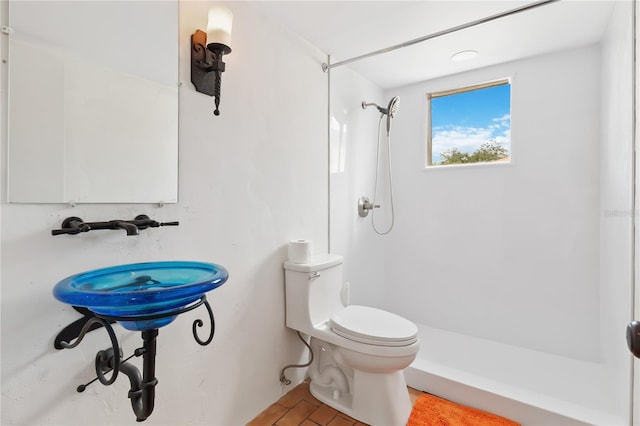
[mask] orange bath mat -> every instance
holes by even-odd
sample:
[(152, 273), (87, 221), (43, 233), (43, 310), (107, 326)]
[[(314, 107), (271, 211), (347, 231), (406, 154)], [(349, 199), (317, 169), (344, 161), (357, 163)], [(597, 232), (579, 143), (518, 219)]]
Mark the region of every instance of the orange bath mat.
[(505, 418), (473, 408), (463, 406), (434, 396), (429, 394), (421, 394), (415, 403), (406, 426), (520, 426), (519, 423), (514, 422)]

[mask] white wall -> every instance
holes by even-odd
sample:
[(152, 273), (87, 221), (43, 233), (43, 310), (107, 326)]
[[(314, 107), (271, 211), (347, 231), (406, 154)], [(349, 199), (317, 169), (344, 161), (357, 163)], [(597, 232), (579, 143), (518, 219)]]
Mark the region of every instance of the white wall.
[[(599, 358), (598, 314), (599, 197), (600, 50), (593, 46), (508, 63), (401, 88), (388, 93), (401, 96), (403, 107), (394, 122), (394, 147), (397, 222), (386, 246), (386, 298), (389, 309), (400, 312), (416, 322), (447, 330), (577, 359), (593, 361)], [(425, 93), (501, 78), (512, 77), (512, 156), (515, 164), (424, 170), (426, 119)]]
[[(127, 398), (128, 384), (125, 377), (109, 388), (94, 383), (82, 394), (75, 393), (75, 386), (92, 378), (94, 352), (109, 345), (104, 331), (93, 332), (74, 350), (55, 351), (52, 338), (78, 315), (52, 297), (51, 290), (57, 281), (78, 271), (127, 262), (172, 259), (188, 259), (218, 262), (230, 270), (229, 282), (208, 296), (216, 315), (216, 335), (211, 345), (202, 349), (191, 337), (191, 320), (207, 315), (203, 309), (184, 315), (160, 331), (158, 340), (156, 409), (146, 423), (152, 425), (183, 424), (242, 425), (288, 390), (281, 388), (278, 378), (281, 367), (307, 357), (294, 333), (284, 328), (284, 299), (282, 261), (286, 258), (286, 242), (293, 238), (315, 239), (316, 251), (327, 251), (327, 215), (326, 78), (319, 65), (326, 59), (317, 49), (275, 25), (242, 4), (228, 3), (234, 14), (233, 53), (227, 57), (220, 117), (213, 117), (213, 98), (195, 92), (190, 82), (189, 36), (195, 29), (205, 27), (208, 2), (180, 2), (180, 199), (177, 205), (80, 205), (74, 208), (64, 205), (1, 205), (2, 298), (1, 302), (2, 370), (2, 424), (134, 424), (134, 416)], [(162, 221), (179, 220), (180, 227), (144, 230), (139, 237), (126, 237), (124, 232), (104, 231), (74, 236), (50, 236), (66, 216), (76, 215), (88, 220), (131, 219), (140, 212)], [(137, 333), (125, 332), (118, 326), (126, 355), (142, 343)], [(2, 142), (2, 199), (6, 201), (6, 137)], [(300, 381), (302, 373), (293, 371), (289, 376)]]
[[(384, 306), (384, 238), (375, 234), (371, 226), (371, 214), (363, 219), (358, 214), (358, 199), (362, 196), (366, 196), (373, 202), (376, 159), (377, 135), (377, 123), (380, 115), (374, 107), (363, 111), (361, 105), (362, 101), (373, 102), (386, 105), (381, 89), (348, 67), (340, 67), (331, 70), (331, 87), (330, 100), (331, 104), (330, 133), (331, 170), (330, 177), (330, 252), (345, 256), (344, 271), (344, 280), (350, 283), (352, 303), (380, 307)], [(386, 210), (388, 205), (382, 206)]]
[(611, 410), (627, 415), (630, 400), (629, 383), (631, 379), (630, 356), (623, 336), (627, 324), (631, 321), (632, 277), (632, 179), (633, 146), (632, 141), (632, 47), (631, 2), (616, 2), (602, 45), (602, 139), (600, 151), (601, 207), (600, 230), (600, 308), (601, 316), (600, 331), (602, 360), (608, 370), (607, 378), (612, 404)]

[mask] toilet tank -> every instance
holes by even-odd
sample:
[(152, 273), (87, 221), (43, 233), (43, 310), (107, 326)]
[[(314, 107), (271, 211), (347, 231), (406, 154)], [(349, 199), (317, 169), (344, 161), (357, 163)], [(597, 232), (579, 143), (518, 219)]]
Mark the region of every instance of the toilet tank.
[(327, 254), (312, 257), (308, 263), (302, 263), (284, 262), (285, 276), (286, 327), (305, 332), (328, 320), (334, 313), (344, 307), (341, 297), (343, 274), (343, 257), (331, 254)]

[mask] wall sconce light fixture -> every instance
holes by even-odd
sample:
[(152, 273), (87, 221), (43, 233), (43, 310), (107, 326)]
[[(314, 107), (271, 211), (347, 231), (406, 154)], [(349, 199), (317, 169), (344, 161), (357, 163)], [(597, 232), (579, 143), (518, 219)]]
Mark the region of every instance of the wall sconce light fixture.
[(220, 115), (219, 108), (221, 89), (221, 75), (225, 70), (225, 64), (222, 59), (223, 55), (231, 53), (230, 43), (233, 15), (227, 8), (216, 6), (209, 9), (207, 32), (197, 30), (191, 37), (192, 48), (191, 53), (191, 80), (197, 91), (215, 97), (215, 116)]

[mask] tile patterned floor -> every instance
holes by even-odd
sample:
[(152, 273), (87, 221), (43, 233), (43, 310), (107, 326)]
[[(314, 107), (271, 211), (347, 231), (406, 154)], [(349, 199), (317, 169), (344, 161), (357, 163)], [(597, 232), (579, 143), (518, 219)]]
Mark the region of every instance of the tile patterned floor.
[[(368, 426), (322, 403), (312, 396), (309, 390), (309, 382), (305, 381), (286, 394), (276, 402), (267, 408), (249, 423), (248, 426)], [(408, 387), (412, 405), (421, 393), (421, 392)]]

